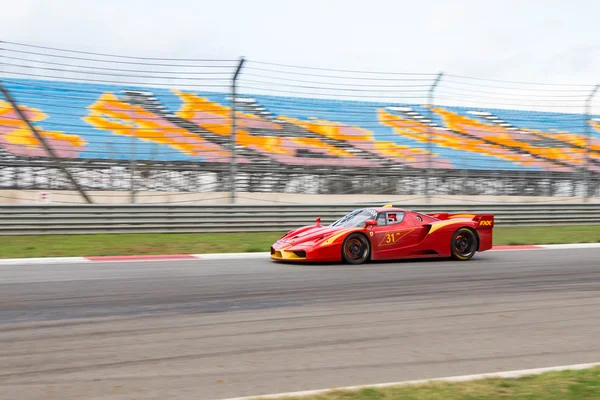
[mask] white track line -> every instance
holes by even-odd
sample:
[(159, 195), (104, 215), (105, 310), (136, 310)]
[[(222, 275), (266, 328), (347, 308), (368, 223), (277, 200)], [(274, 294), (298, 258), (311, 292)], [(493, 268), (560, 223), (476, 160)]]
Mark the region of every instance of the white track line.
[(247, 253), (225, 253), (203, 254), (192, 254), (193, 257), (203, 260), (215, 260), (238, 259), (245, 259), (270, 258), (270, 252), (251, 252)]
[(573, 244), (560, 244), (542, 245), (538, 246), (547, 249), (556, 249), (560, 250), (569, 249), (579, 249), (598, 248), (600, 247), (600, 243), (577, 243)]
[(548, 372), (571, 370), (580, 370), (600, 366), (600, 362), (595, 363), (581, 364), (531, 369), (508, 371), (480, 374), (457, 376), (428, 379), (366, 385), (343, 387), (329, 388), (325, 389), (304, 391), (265, 395), (259, 396), (241, 397), (225, 399), (223, 400), (247, 400), (274, 399), (290, 397), (301, 397), (318, 395), (333, 391), (346, 390), (354, 391), (369, 388), (399, 387), (420, 385), (437, 382), (460, 382), (490, 378), (516, 378), (531, 375), (537, 375)]
[(27, 258), (5, 259), (0, 259), (0, 265), (21, 265), (25, 264), (29, 265), (36, 264), (43, 264), (66, 263), (81, 263), (92, 262), (84, 257), (47, 257), (45, 258)]
[[(187, 261), (191, 260), (190, 258), (178, 260), (174, 259), (155, 260), (142, 258), (138, 259), (133, 258), (120, 260), (91, 260), (85, 257), (49, 257), (47, 258), (28, 258), (0, 259), (0, 265), (44, 264), (71, 263), (104, 262), (104, 263), (117, 262), (121, 263), (126, 262), (140, 262), (144, 261), (148, 262), (161, 261)], [(201, 260), (216, 260), (267, 259), (271, 256), (269, 252), (251, 252), (247, 253), (224, 253), (202, 254), (196, 254), (182, 255)], [(544, 250), (562, 250), (585, 249), (600, 248), (600, 243), (579, 243), (575, 244), (561, 244), (535, 245), (535, 248), (519, 248), (511, 249), (507, 247), (488, 250), (492, 252), (497, 251), (521, 251)]]

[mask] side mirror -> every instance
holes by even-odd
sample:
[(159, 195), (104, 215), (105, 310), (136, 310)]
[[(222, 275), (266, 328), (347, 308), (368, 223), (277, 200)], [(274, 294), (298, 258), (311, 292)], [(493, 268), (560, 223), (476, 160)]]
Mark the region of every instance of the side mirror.
[(378, 225), (376, 220), (368, 220), (366, 221), (365, 222), (365, 228), (372, 226), (374, 226)]
[(316, 226), (319, 227), (321, 226), (321, 219), (322, 218), (318, 217), (316, 219)]

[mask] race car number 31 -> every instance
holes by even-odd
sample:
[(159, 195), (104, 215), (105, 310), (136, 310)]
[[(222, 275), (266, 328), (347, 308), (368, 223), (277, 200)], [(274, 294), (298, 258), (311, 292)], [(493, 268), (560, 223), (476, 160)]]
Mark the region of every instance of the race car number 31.
[(397, 242), (402, 238), (412, 231), (413, 230), (409, 230), (407, 231), (403, 231), (390, 233), (386, 233), (385, 236), (380, 244), (380, 246), (391, 245)]

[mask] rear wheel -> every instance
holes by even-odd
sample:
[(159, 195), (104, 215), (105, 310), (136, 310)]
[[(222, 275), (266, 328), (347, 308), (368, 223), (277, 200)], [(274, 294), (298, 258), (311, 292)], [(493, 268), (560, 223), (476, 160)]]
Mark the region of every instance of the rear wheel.
[(451, 246), (452, 258), (456, 260), (465, 261), (470, 260), (475, 254), (478, 248), (478, 239), (475, 233), (472, 229), (465, 228), (461, 228), (456, 231), (452, 239)]
[(364, 235), (357, 233), (353, 233), (347, 237), (344, 241), (342, 248), (342, 256), (344, 261), (351, 264), (361, 264), (367, 261), (369, 257), (370, 253), (370, 244), (368, 239)]

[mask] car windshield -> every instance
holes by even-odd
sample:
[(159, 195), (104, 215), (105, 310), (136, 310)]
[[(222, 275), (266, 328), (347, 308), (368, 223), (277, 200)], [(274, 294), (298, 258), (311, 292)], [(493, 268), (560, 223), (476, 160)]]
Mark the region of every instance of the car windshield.
[(377, 215), (377, 211), (370, 209), (359, 209), (351, 212), (346, 215), (333, 223), (331, 226), (336, 227), (359, 227), (364, 226), (366, 221), (372, 219), (376, 219)]

